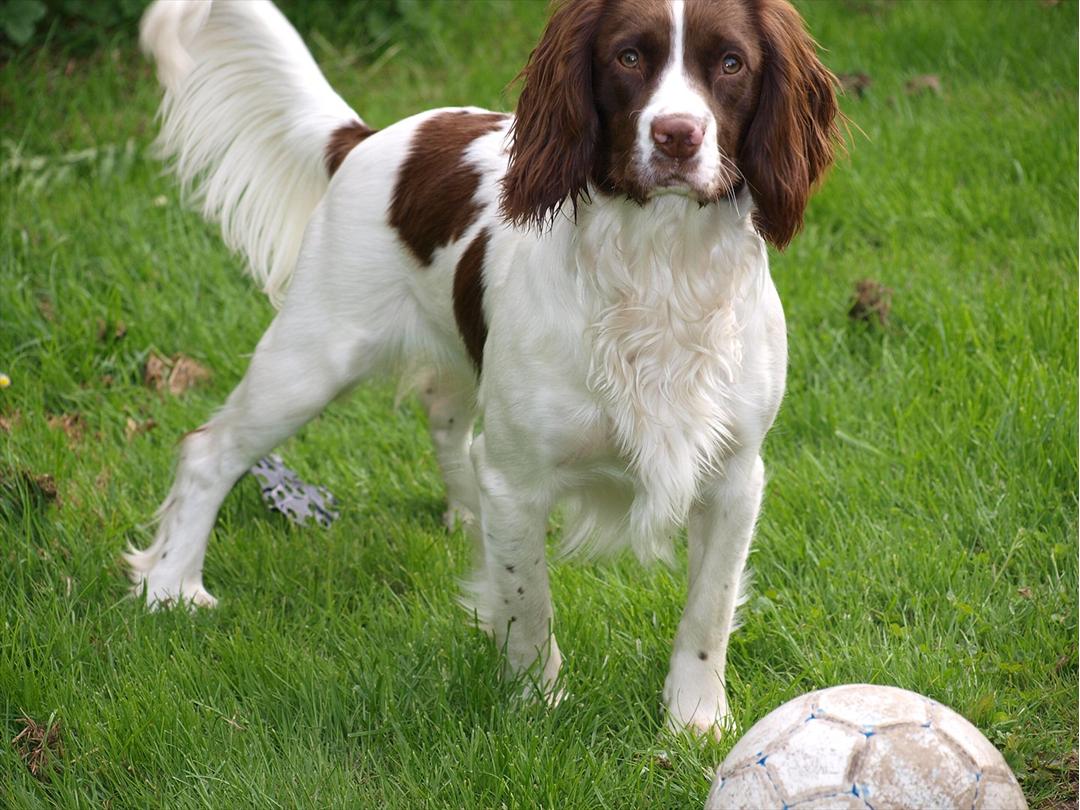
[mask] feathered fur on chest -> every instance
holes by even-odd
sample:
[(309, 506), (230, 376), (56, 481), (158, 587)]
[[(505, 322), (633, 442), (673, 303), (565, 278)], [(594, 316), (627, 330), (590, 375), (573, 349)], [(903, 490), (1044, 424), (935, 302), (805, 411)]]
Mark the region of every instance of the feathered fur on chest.
[(684, 522), (701, 479), (732, 449), (737, 392), (743, 356), (742, 333), (767, 270), (763, 244), (751, 228), (746, 207), (724, 204), (703, 208), (683, 197), (663, 197), (644, 207), (611, 204), (591, 207), (581, 216), (574, 248), (579, 279), (590, 311), (585, 339), (590, 343), (589, 387), (610, 424), (611, 437), (635, 482), (628, 529), (636, 550), (644, 556), (661, 552), (674, 526)]

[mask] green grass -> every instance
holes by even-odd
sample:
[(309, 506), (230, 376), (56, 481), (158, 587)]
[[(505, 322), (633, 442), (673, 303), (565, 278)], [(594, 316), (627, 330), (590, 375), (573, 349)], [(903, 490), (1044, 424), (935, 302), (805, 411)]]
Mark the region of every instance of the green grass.
[[(659, 692), (685, 589), (681, 572), (632, 564), (556, 564), (552, 581), (570, 698), (554, 710), (517, 703), (498, 677), (499, 655), (455, 607), (456, 578), (466, 572), (467, 540), (440, 528), (441, 484), (416, 403), (394, 409), (392, 385), (370, 387), (336, 405), (282, 450), (292, 466), (340, 496), (343, 516), (330, 530), (297, 529), (263, 509), (253, 481), (244, 479), (224, 504), (207, 560), (206, 582), (222, 604), (215, 612), (149, 614), (130, 598), (118, 555), (127, 544), (146, 545), (150, 517), (168, 487), (177, 438), (207, 417), (235, 383), (272, 312), (208, 225), (180, 205), (175, 187), (148, 154), (158, 89), (127, 34), (84, 59), (47, 44), (0, 67), (2, 230), (0, 241), (0, 369), (13, 379), (0, 403), (0, 589), (0, 805), (86, 807), (699, 807), (729, 742), (700, 744), (662, 734)], [(1075, 807), (1077, 783), (1077, 3), (845, 1), (801, 3), (836, 72), (866, 71), (874, 85), (842, 105), (856, 127), (850, 149), (810, 208), (806, 230), (773, 267), (787, 309), (792, 352), (788, 396), (765, 451), (770, 480), (752, 560), (756, 584), (728, 662), (733, 709), (743, 729), (784, 700), (816, 687), (855, 681), (890, 683), (930, 695), (970, 717), (1007, 756), (1034, 807)], [(542, 3), (450, 2), (405, 9), (393, 36), (357, 38), (346, 24), (308, 37), (332, 82), (376, 127), (428, 106), (465, 103), (507, 107), (506, 87), (535, 41), (545, 16)], [(175, 399), (144, 387), (141, 370), (150, 351), (189, 354), (214, 372), (212, 380)], [(41, 781), (32, 777), (10, 744), (22, 716), (61, 722), (63, 751)], [(894, 290), (887, 329), (848, 322), (853, 282), (867, 276)], [(908, 94), (905, 82), (921, 73), (940, 76), (942, 93)], [(47, 417), (81, 414), (83, 438), (70, 441)], [(99, 337), (98, 321), (126, 324), (126, 335)], [(53, 475), (59, 498), (51, 501), (34, 477)], [(127, 439), (128, 419), (157, 426)]]

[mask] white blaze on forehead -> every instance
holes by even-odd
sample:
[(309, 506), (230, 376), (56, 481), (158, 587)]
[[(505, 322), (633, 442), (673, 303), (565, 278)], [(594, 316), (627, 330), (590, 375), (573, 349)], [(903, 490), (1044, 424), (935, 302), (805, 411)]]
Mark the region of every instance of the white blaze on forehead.
[(652, 123), (657, 117), (671, 115), (685, 115), (702, 122), (704, 126), (704, 139), (696, 161), (696, 168), (693, 172), (695, 185), (706, 186), (716, 181), (720, 168), (716, 135), (717, 127), (708, 103), (702, 94), (704, 88), (695, 88), (686, 69), (686, 15), (685, 0), (668, 0), (671, 17), (671, 44), (668, 62), (663, 68), (656, 88), (639, 118), (637, 136), (640, 165), (647, 168), (655, 149), (652, 137)]
[(669, 0), (672, 18), (670, 55), (669, 60), (662, 73), (660, 81), (647, 109), (646, 114), (659, 105), (654, 115), (673, 114), (687, 114), (700, 118), (709, 111), (699, 93), (691, 88), (685, 66), (685, 0)]
[(685, 38), (684, 34), (685, 18), (685, 0), (670, 0), (673, 21), (672, 32), (672, 69), (679, 73), (683, 73), (683, 57)]

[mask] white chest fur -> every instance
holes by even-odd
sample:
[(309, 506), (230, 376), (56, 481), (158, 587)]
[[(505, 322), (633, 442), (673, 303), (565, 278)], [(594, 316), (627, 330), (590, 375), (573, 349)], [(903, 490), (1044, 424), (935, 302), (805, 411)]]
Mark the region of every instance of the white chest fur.
[(587, 309), (588, 387), (610, 424), (610, 437), (634, 481), (633, 501), (620, 529), (643, 557), (663, 553), (673, 527), (684, 522), (700, 481), (733, 450), (739, 411), (737, 388), (742, 373), (744, 321), (751, 317), (768, 270), (762, 241), (752, 230), (747, 215), (726, 204), (704, 208), (685, 198), (669, 195), (642, 208), (630, 203), (593, 206), (581, 214), (574, 251)]

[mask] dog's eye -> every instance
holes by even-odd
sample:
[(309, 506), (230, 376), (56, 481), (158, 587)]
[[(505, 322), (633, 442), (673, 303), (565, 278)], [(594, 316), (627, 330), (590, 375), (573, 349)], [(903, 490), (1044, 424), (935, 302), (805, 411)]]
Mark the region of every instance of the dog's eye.
[(635, 69), (639, 66), (640, 60), (640, 55), (635, 49), (627, 48), (620, 52), (617, 57), (620, 64), (629, 69)]
[(739, 72), (742, 67), (742, 61), (736, 56), (732, 54), (727, 54), (722, 58), (721, 65), (723, 73), (730, 75)]

